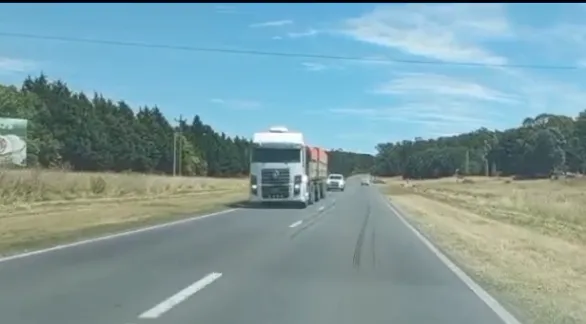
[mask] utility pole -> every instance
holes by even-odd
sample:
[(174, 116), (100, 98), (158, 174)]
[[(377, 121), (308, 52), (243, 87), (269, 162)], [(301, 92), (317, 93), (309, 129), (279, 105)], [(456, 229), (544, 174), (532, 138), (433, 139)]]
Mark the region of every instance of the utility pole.
[(470, 160), (469, 153), (469, 149), (466, 150), (465, 161), (465, 175), (468, 176), (469, 174), (469, 158)]
[(177, 140), (176, 142), (177, 135), (175, 131), (173, 133), (173, 177), (177, 176), (176, 175), (176, 159), (177, 153), (176, 155)]
[(177, 169), (180, 176), (182, 173), (181, 165), (182, 161), (182, 124), (182, 115), (180, 115), (178, 120), (174, 119), (179, 123), (178, 132), (174, 132), (173, 141), (173, 176), (177, 175)]
[(487, 140), (484, 140), (484, 149), (483, 156), (484, 162), (485, 176), (488, 177), (490, 176), (490, 173), (488, 159), (488, 154), (491, 149), (491, 147)]

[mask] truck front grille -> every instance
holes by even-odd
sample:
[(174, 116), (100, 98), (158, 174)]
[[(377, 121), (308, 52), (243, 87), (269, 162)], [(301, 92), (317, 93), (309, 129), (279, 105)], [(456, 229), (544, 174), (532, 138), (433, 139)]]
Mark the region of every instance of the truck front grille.
[(290, 175), (290, 170), (287, 168), (268, 168), (262, 170), (261, 173), (262, 197), (265, 198), (288, 198), (290, 194), (290, 184), (291, 180)]
[(290, 194), (290, 184), (291, 180), (290, 175), (290, 170), (287, 168), (269, 168), (261, 170), (262, 198), (288, 198)]
[(269, 169), (263, 169), (261, 172), (261, 185), (286, 185), (288, 186), (291, 180), (290, 177), (290, 170), (287, 168), (273, 168)]

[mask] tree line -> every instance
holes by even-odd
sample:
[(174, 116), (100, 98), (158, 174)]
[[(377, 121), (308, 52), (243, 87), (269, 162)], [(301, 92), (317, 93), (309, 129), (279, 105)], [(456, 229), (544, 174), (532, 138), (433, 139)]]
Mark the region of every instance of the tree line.
[[(95, 92), (91, 97), (84, 93), (72, 91), (64, 81), (50, 81), (42, 74), (35, 78), (27, 77), (20, 88), (0, 85), (0, 117), (28, 119), (27, 136), (27, 166), (53, 168), (64, 168), (77, 171), (104, 171), (173, 174), (174, 154), (178, 173), (187, 176), (205, 176), (222, 177), (247, 176), (249, 169), (249, 155), (251, 143), (248, 138), (239, 136), (231, 137), (205, 123), (197, 115), (191, 120), (182, 120), (174, 127), (157, 106), (133, 108), (123, 101), (112, 101)], [(357, 172), (369, 171), (374, 163), (374, 157), (366, 154), (357, 154), (340, 150), (329, 151), (330, 172), (348, 175)]]
[(464, 175), (515, 176), (519, 178), (529, 178), (546, 177), (563, 173), (584, 173), (586, 168), (586, 109), (575, 118), (567, 116), (551, 114), (541, 114), (535, 117), (526, 118), (519, 127), (501, 131), (482, 128), (472, 132), (455, 136), (424, 140), (420, 138), (394, 143), (384, 143), (377, 145), (377, 152), (372, 172), (380, 175), (389, 176), (401, 175), (406, 178), (420, 179), (445, 177), (460, 174)]

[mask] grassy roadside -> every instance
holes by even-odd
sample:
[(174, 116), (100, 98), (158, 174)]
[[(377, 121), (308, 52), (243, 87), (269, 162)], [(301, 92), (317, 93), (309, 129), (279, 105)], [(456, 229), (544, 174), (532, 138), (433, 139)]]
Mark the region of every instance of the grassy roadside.
[(222, 179), (183, 177), (171, 177), (135, 174), (78, 173), (54, 171), (28, 170), (20, 171), (0, 171), (0, 255), (45, 247), (76, 240), (170, 221), (225, 209), (230, 204), (240, 201), (246, 197), (246, 179)]
[(470, 178), (463, 182), (450, 179), (405, 182), (397, 179), (388, 179), (384, 189), (396, 205), (406, 212), (419, 228), (429, 236), (448, 254), (491, 293), (520, 312), (520, 317), (528, 323), (586, 323), (586, 264), (586, 219), (583, 214), (586, 209), (586, 181), (579, 179), (563, 181), (538, 180), (532, 181), (514, 181), (507, 179)]

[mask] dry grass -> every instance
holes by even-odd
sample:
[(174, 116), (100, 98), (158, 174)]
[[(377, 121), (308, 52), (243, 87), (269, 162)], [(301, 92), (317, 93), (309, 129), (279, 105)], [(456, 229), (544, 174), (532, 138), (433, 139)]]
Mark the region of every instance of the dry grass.
[(247, 179), (223, 179), (184, 177), (172, 177), (135, 174), (81, 173), (40, 170), (9, 170), (0, 172), (0, 253), (39, 247), (67, 241), (90, 235), (96, 235), (144, 225), (156, 223), (220, 209), (231, 203), (244, 199), (246, 194)]
[(464, 181), (453, 179), (405, 182), (397, 179), (387, 179), (387, 189), (394, 204), (406, 212), (422, 230), (474, 277), (485, 285), (488, 290), (501, 298), (531, 323), (586, 323), (586, 200), (586, 181), (580, 179), (553, 181), (548, 180), (514, 181), (509, 179), (469, 178)]

